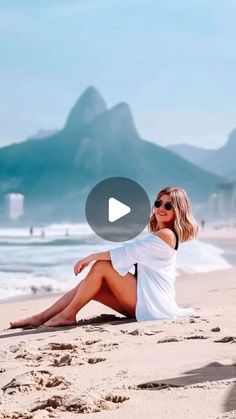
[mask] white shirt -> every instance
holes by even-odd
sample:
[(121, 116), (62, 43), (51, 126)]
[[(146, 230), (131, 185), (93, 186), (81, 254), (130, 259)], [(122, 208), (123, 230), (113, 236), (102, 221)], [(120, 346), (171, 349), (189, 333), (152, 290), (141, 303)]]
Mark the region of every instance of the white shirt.
[(170, 246), (163, 240), (155, 234), (150, 234), (144, 239), (135, 241), (110, 250), (111, 261), (115, 270), (122, 276), (126, 275), (134, 264), (138, 262), (137, 291), (137, 300), (135, 314), (137, 321), (144, 321), (164, 319), (174, 319), (181, 317), (190, 316), (194, 314), (194, 310), (189, 308), (181, 308), (177, 306), (175, 299), (175, 277), (176, 257), (177, 251)]

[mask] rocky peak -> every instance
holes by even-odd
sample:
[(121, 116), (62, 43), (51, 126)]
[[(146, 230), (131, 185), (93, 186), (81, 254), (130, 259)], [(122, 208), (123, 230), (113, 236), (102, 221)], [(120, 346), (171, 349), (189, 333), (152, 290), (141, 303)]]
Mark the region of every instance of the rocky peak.
[(93, 87), (88, 87), (85, 91), (80, 97), (75, 104), (69, 114), (65, 126), (65, 130), (75, 131), (81, 127), (81, 126), (86, 124), (92, 121), (93, 119), (107, 110), (106, 104), (103, 98), (99, 92)]
[(129, 107), (126, 103), (120, 103), (112, 108), (108, 111), (102, 115), (93, 122), (93, 131), (96, 131), (96, 137), (99, 133), (99, 138), (106, 138), (110, 141), (115, 138), (124, 139), (128, 139), (130, 140), (139, 138), (139, 135), (136, 129), (131, 111)]
[(236, 150), (236, 129), (235, 129), (232, 131), (231, 132), (228, 137), (228, 140), (226, 144), (227, 148), (231, 148)]

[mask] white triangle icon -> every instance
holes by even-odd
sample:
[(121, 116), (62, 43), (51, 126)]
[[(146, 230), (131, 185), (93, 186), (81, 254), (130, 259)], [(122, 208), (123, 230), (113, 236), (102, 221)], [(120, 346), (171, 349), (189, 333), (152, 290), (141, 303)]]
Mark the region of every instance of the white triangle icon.
[(108, 213), (108, 218), (110, 222), (113, 222), (117, 220), (131, 212), (131, 208), (118, 200), (114, 198), (109, 198)]

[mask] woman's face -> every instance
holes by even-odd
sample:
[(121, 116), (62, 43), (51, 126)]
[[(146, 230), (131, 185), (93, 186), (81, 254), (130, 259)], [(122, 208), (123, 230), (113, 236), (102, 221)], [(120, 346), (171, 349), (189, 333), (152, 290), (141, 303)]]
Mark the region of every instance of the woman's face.
[(169, 194), (164, 194), (157, 200), (160, 201), (161, 201), (161, 206), (158, 208), (157, 209), (154, 205), (154, 211), (156, 219), (160, 227), (160, 225), (164, 225), (163, 226), (173, 225), (175, 217), (175, 212), (173, 207), (169, 210), (165, 208), (165, 204), (167, 203), (171, 203), (170, 197)]

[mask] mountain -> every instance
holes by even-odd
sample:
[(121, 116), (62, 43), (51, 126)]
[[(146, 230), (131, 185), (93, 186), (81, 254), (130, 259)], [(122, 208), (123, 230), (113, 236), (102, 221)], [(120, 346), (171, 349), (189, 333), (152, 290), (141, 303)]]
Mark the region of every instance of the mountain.
[(56, 133), (59, 130), (47, 130), (39, 129), (35, 134), (29, 135), (31, 136), (26, 139), (28, 140), (32, 140), (36, 139), (36, 140), (47, 137)]
[(171, 150), (190, 162), (199, 166), (202, 167), (201, 165), (205, 158), (212, 153), (213, 150), (206, 149), (192, 145), (181, 143), (183, 144), (178, 144), (170, 145), (167, 149)]
[(1, 203), (3, 208), (4, 195), (11, 192), (17, 192), (25, 194), (25, 219), (40, 221), (61, 221), (65, 220), (78, 221), (84, 218), (84, 208), (87, 196), (92, 187), (105, 178), (116, 176), (123, 176), (128, 177), (140, 183), (146, 189), (152, 201), (158, 189), (168, 185), (175, 185), (184, 187), (189, 193), (194, 202), (200, 202), (206, 200), (215, 190), (219, 177), (197, 167), (171, 151), (140, 138), (136, 128), (130, 108), (126, 103), (120, 103), (109, 110), (100, 94), (93, 88), (88, 88), (76, 103), (69, 115), (63, 129), (45, 138), (13, 144), (0, 149), (0, 189)]
[(190, 162), (195, 164), (204, 169), (207, 168), (207, 170), (218, 175), (227, 177), (232, 179), (236, 182), (236, 167), (235, 163), (236, 147), (236, 128), (229, 135), (226, 144), (218, 149), (205, 149), (198, 147), (193, 146), (186, 144), (181, 144), (169, 146), (168, 149), (176, 153)]
[(98, 91), (93, 87), (89, 87), (78, 100), (73, 107), (68, 116), (64, 129), (68, 131), (75, 131), (83, 125), (88, 123), (94, 119), (97, 116), (101, 114), (107, 110), (106, 104), (104, 100)]

